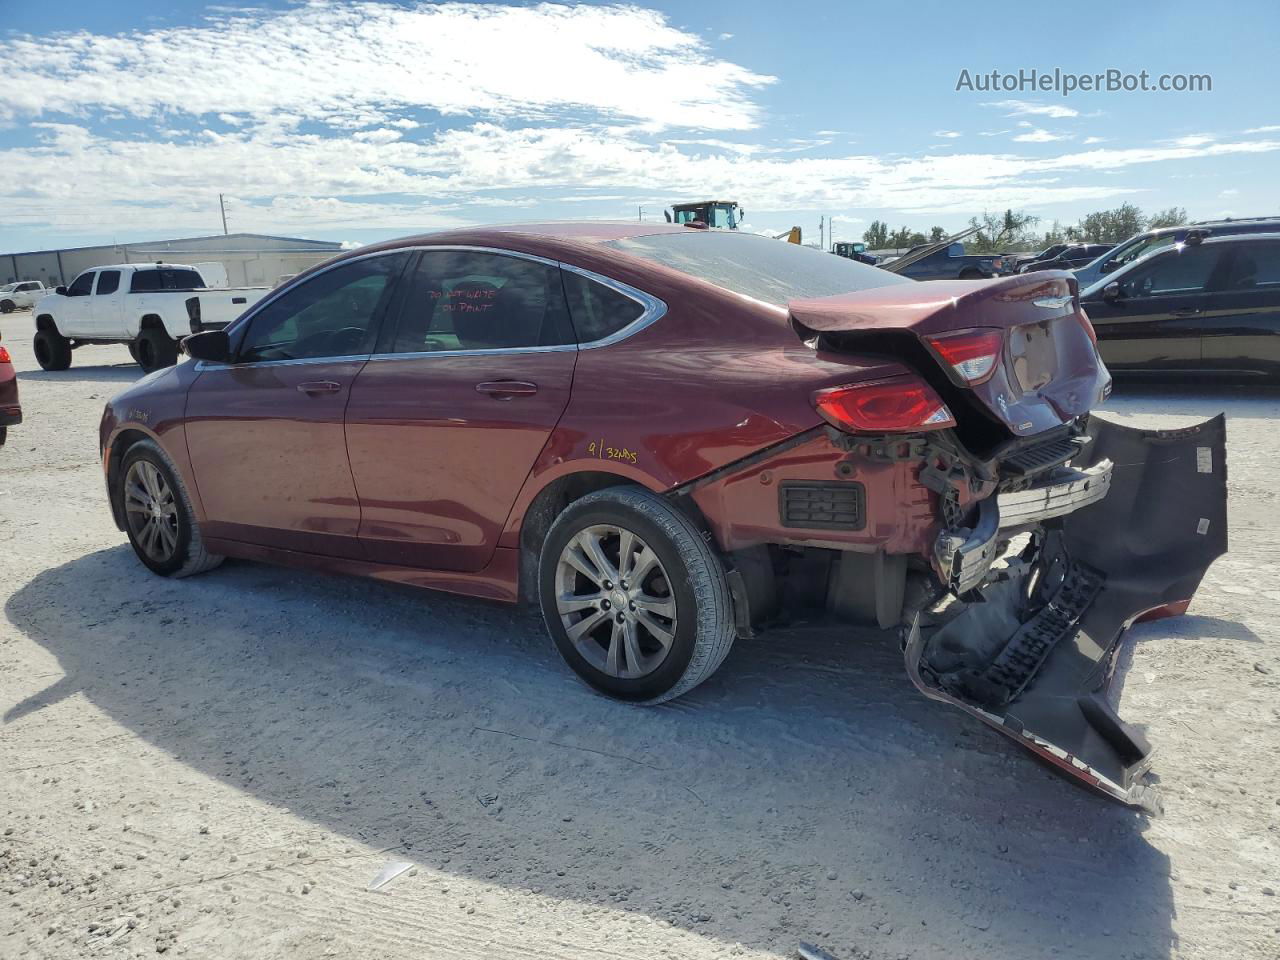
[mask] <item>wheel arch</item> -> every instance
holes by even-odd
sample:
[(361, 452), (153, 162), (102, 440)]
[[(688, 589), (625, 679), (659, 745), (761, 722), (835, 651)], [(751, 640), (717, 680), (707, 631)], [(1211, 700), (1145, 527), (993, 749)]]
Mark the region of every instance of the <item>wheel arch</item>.
[(150, 329), (159, 329), (167, 334), (168, 332), (161, 317), (157, 314), (153, 313), (149, 313), (142, 316), (139, 321), (139, 332)]
[(54, 317), (50, 314), (45, 313), (38, 315), (35, 322), (37, 331), (48, 330), (58, 334), (58, 331)]
[(110, 507), (113, 519), (118, 529), (125, 531), (125, 521), (119, 507), (115, 493), (119, 483), (121, 466), (129, 449), (140, 441), (149, 440), (159, 445), (158, 438), (146, 431), (132, 425), (119, 431), (109, 442), (105, 459), (106, 482)]
[(652, 489), (650, 485), (624, 473), (610, 470), (577, 470), (560, 474), (547, 480), (532, 496), (518, 518), (516, 531), (520, 553), (518, 590), (521, 600), (527, 602), (537, 602), (537, 568), (541, 544), (554, 521), (569, 504), (592, 492), (610, 487), (631, 486)]

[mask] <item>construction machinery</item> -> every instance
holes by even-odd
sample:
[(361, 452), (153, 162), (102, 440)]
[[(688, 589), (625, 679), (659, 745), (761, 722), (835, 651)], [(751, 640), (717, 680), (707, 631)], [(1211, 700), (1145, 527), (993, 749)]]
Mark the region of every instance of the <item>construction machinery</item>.
[(707, 200), (703, 201), (673, 204), (670, 211), (663, 211), (667, 221), (697, 227), (736, 230), (745, 217), (745, 212), (736, 201)]

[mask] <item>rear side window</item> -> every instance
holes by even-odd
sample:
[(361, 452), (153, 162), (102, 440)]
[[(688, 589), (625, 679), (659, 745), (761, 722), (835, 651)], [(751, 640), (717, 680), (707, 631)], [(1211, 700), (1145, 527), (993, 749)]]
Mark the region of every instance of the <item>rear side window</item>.
[(67, 296), (85, 296), (89, 295), (92, 289), (95, 274), (92, 270), (78, 275), (67, 291)]
[(96, 291), (96, 295), (103, 295), (115, 293), (119, 288), (120, 271), (116, 270), (106, 270), (99, 273)]
[(645, 306), (617, 290), (570, 270), (563, 270), (562, 276), (570, 314), (578, 342), (584, 344), (604, 339), (620, 331), (638, 319), (644, 312)]
[(729, 231), (689, 230), (679, 233), (666, 233), (627, 238), (609, 242), (605, 245), (644, 258), (721, 287), (781, 307), (791, 300), (820, 297), (915, 281), (866, 264), (818, 250), (760, 236)]
[(1225, 288), (1231, 290), (1247, 290), (1265, 288), (1272, 290), (1280, 289), (1280, 241), (1267, 241), (1269, 242), (1240, 244), (1237, 248), (1232, 263), (1227, 283)]
[(574, 340), (558, 267), (514, 256), (468, 251), (426, 251), (419, 257), (403, 302), (392, 350), (397, 353), (412, 353), (512, 349), (571, 344)]

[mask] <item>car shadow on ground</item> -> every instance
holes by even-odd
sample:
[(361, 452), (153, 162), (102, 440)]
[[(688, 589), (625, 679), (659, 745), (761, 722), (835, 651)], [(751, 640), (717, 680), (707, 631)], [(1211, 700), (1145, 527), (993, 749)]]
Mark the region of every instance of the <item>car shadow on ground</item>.
[(66, 676), (20, 703), (4, 705), (7, 726), (80, 693), (129, 731), (207, 776), (375, 848), (391, 848), (433, 870), (672, 921), (703, 936), (791, 954), (798, 940), (819, 940), (838, 956), (867, 951), (913, 957), (975, 956), (1009, 958), (1046, 955), (1052, 943), (1066, 955), (1168, 957), (1173, 945), (1169, 860), (1144, 839), (1145, 818), (1065, 784), (979, 724), (917, 696), (904, 676), (896, 642), (878, 633), (801, 624), (737, 645), (720, 673), (693, 693), (662, 708), (640, 708), (607, 700), (581, 686), (558, 661), (536, 616), (524, 611), (351, 579), (236, 562), (186, 582), (155, 578), (121, 545), (42, 572), (15, 593), (5, 608), (11, 622), (56, 658)]
[(28, 370), (18, 371), (17, 378), (21, 381), (44, 381), (72, 383), (77, 382), (106, 382), (131, 383), (144, 375), (143, 371), (133, 361), (120, 364), (73, 366), (64, 371)]

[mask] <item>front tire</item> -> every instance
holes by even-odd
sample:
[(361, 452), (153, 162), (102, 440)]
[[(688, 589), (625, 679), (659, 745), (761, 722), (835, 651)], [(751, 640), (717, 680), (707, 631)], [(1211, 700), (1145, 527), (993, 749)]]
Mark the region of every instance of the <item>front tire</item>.
[(15, 305), (13, 301), (7, 299), (0, 302), (0, 313), (7, 314), (14, 312), (15, 308)]
[(72, 353), (70, 341), (55, 330), (46, 328), (37, 331), (33, 340), (33, 350), (38, 363), (45, 371), (60, 371), (68, 369), (71, 365)]
[(653, 704), (676, 698), (710, 677), (726, 658), (735, 636), (732, 602), (721, 560), (690, 519), (659, 495), (637, 487), (615, 487), (589, 494), (569, 505), (554, 522), (544, 542), (539, 565), (539, 591), (544, 620), (561, 657), (585, 681), (599, 691), (622, 700)]
[(224, 558), (205, 549), (188, 495), (175, 469), (162, 449), (151, 440), (142, 440), (130, 447), (124, 456), (114, 494), (119, 512), (124, 518), (127, 534), (136, 554), (143, 564), (159, 575), (180, 578), (207, 571), (219, 565)]
[(149, 373), (161, 368), (171, 366), (177, 362), (178, 354), (177, 343), (162, 329), (151, 327), (140, 331), (132, 353), (136, 361), (145, 372)]

